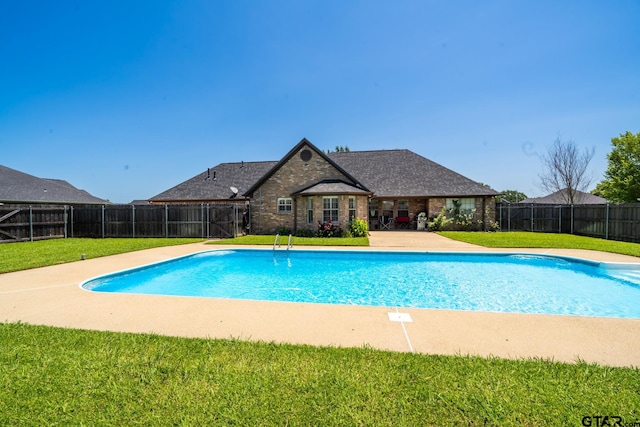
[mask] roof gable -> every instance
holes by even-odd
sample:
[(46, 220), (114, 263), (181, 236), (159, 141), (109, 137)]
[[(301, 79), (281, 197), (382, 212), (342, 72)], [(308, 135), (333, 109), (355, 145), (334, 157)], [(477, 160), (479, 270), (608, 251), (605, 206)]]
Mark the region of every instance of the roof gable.
[(327, 179), (313, 184), (292, 194), (305, 196), (312, 195), (333, 194), (337, 195), (341, 194), (364, 195), (372, 194), (369, 191), (341, 180), (331, 179)]
[(304, 160), (303, 156), (305, 156), (304, 150), (308, 150), (312, 151), (308, 160), (310, 160), (313, 152), (333, 167), (348, 180), (354, 183), (355, 186), (364, 190), (368, 191), (361, 182), (350, 173), (334, 161), (305, 138), (304, 138), (295, 146), (260, 179), (244, 194), (245, 196), (252, 197), (254, 192), (275, 174), (297, 154)]

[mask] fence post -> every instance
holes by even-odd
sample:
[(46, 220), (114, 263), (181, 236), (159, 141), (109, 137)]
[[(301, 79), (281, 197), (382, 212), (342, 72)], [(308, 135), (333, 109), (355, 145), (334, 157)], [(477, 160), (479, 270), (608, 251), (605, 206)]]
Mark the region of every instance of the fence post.
[(233, 204), (234, 212), (233, 234), (233, 236), (235, 239), (238, 235), (238, 206), (235, 204)]
[(68, 236), (67, 224), (68, 220), (68, 213), (67, 215), (68, 206), (66, 205), (64, 205), (64, 238), (66, 239)]
[(204, 203), (201, 203), (201, 235), (203, 239), (205, 236), (205, 218), (204, 213), (205, 215)]
[(105, 236), (105, 207), (103, 204), (101, 207), (101, 229), (102, 237), (104, 240)]
[(533, 232), (535, 231), (534, 222), (534, 205), (532, 202), (531, 207), (531, 232)]
[(72, 204), (70, 207), (70, 222), (71, 236), (73, 239), (74, 235), (74, 214), (73, 216), (74, 208)]
[(559, 228), (558, 231), (560, 233), (562, 233), (562, 205), (558, 205)]
[(168, 238), (168, 206), (169, 205), (165, 204), (165, 238)]
[(33, 224), (32, 211), (32, 207), (30, 204), (29, 209), (29, 221), (30, 237), (30, 241), (33, 241)]
[(571, 234), (574, 234), (574, 206), (575, 205), (571, 204), (570, 217), (571, 215), (570, 222), (570, 228)]
[(132, 237), (135, 238), (135, 205), (132, 204), (131, 206), (132, 208)]
[(608, 240), (609, 236), (609, 208), (610, 206), (607, 202), (606, 209), (606, 214), (605, 233), (605, 239)]
[(211, 238), (210, 233), (211, 215), (210, 210), (210, 206), (211, 205), (207, 204), (207, 239)]

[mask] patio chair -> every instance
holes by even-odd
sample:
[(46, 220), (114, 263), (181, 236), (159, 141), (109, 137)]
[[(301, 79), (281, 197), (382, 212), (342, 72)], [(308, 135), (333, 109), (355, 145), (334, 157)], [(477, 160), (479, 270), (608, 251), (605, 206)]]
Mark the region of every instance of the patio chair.
[(386, 229), (386, 230), (390, 230), (390, 227), (393, 221), (391, 217), (382, 216), (379, 218), (380, 228), (381, 230)]
[(410, 227), (410, 217), (408, 216), (398, 216), (400, 217), (396, 217), (395, 221), (398, 227), (404, 229), (409, 229)]

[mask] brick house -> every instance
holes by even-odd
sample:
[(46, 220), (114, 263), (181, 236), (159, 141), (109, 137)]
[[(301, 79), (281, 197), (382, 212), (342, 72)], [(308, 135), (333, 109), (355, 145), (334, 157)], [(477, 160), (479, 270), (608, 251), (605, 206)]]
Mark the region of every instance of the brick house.
[(233, 203), (247, 205), (251, 234), (270, 234), (280, 227), (295, 231), (306, 229), (316, 230), (319, 223), (330, 222), (345, 227), (353, 216), (367, 220), (371, 229), (415, 229), (417, 215), (423, 211), (430, 217), (436, 216), (443, 208), (452, 208), (455, 204), (465, 211), (475, 210), (476, 217), (486, 223), (495, 219), (495, 191), (408, 150), (385, 150), (324, 153), (306, 139), (302, 140), (279, 161), (223, 163), (149, 199), (149, 203)]

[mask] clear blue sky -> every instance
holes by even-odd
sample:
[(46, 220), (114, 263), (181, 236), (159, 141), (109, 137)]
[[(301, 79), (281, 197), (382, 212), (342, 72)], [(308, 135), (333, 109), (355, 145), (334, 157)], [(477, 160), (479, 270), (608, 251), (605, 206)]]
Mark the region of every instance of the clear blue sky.
[(640, 132), (640, 0), (594, 1), (584, 0), (480, 1), (275, 1), (159, 1), (21, 1), (0, 2), (0, 164), (40, 177), (63, 179), (95, 195), (118, 203), (149, 198), (221, 162), (278, 160), (304, 136), (323, 150), (347, 145), (351, 150), (406, 148), (497, 190), (515, 189), (534, 197), (545, 194), (539, 185), (540, 158), (558, 136), (586, 148), (595, 147), (592, 188), (602, 179), (612, 138), (626, 131)]

